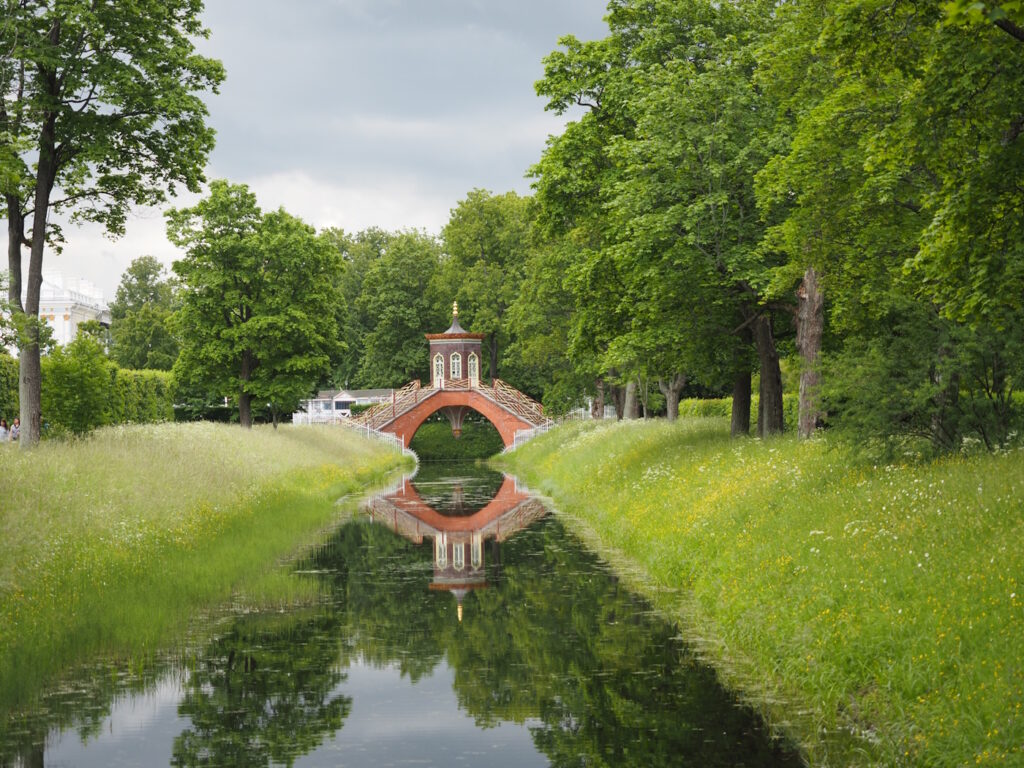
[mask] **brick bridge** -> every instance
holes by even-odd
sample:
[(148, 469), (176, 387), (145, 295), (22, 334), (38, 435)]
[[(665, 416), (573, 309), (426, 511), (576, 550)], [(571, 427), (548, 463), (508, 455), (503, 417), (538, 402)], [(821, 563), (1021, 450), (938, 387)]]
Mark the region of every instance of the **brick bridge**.
[(381, 403), (352, 419), (357, 424), (397, 435), (407, 448), (417, 430), (429, 416), (440, 411), (449, 419), (456, 438), (461, 434), (462, 422), (468, 410), (474, 410), (484, 416), (498, 431), (506, 448), (512, 445), (517, 431), (528, 430), (550, 424), (550, 420), (544, 416), (542, 405), (500, 380), (495, 380), (491, 386), (482, 383), (470, 384), (468, 380), (456, 380), (446, 379), (442, 387), (421, 387), (420, 382), (415, 381), (394, 392), (391, 402)]
[(407, 449), (417, 430), (429, 416), (440, 411), (449, 419), (455, 438), (460, 436), (464, 417), (469, 410), (477, 411), (494, 425), (506, 447), (513, 446), (517, 432), (547, 426), (553, 422), (544, 415), (542, 406), (518, 390), (496, 378), (489, 386), (480, 379), (481, 348), (484, 335), (467, 332), (459, 323), (457, 304), (453, 304), (453, 319), (451, 327), (443, 333), (425, 335), (430, 347), (429, 365), (432, 386), (424, 387), (416, 380), (393, 392), (391, 402), (380, 403), (352, 420), (355, 424), (398, 436)]

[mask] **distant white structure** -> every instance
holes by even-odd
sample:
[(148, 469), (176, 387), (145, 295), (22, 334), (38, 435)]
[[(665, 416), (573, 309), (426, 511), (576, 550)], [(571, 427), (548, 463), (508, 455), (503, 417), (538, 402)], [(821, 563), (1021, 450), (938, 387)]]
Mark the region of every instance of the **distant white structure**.
[(55, 341), (62, 345), (68, 344), (76, 337), (79, 325), (85, 321), (95, 320), (105, 327), (109, 328), (111, 321), (110, 311), (104, 300), (103, 294), (93, 283), (84, 279), (78, 280), (73, 288), (70, 281), (67, 287), (61, 273), (51, 272), (44, 272), (40, 295), (40, 317), (53, 329)]
[(370, 390), (330, 390), (320, 391), (315, 398), (303, 401), (298, 412), (293, 414), (293, 424), (336, 423), (351, 416), (351, 406), (356, 405), (370, 405), (383, 402), (390, 402), (394, 394), (394, 389), (374, 389)]

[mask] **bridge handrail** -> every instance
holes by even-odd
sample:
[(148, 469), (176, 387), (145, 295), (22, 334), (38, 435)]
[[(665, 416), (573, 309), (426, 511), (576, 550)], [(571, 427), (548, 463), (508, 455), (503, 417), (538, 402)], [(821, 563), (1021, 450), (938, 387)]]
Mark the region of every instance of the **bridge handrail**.
[[(356, 423), (369, 426), (374, 429), (382, 426), (408, 410), (425, 397), (421, 393), (421, 384), (419, 380), (415, 380), (398, 389), (393, 391), (391, 402), (386, 401), (376, 404), (353, 419)], [(428, 390), (428, 395), (433, 394), (433, 390)]]
[(494, 379), (492, 385), (475, 385), (468, 379), (445, 379), (442, 388), (422, 387), (419, 380), (413, 381), (399, 389), (393, 391), (391, 400), (376, 404), (351, 420), (357, 425), (379, 430), (433, 395), (445, 391), (475, 391), (529, 424), (539, 427), (551, 425), (553, 421), (545, 416), (541, 405), (518, 390), (499, 379)]
[(513, 387), (498, 379), (494, 379), (491, 391), (494, 400), (504, 407), (522, 418), (529, 423), (540, 426), (552, 421), (543, 414), (543, 406)]

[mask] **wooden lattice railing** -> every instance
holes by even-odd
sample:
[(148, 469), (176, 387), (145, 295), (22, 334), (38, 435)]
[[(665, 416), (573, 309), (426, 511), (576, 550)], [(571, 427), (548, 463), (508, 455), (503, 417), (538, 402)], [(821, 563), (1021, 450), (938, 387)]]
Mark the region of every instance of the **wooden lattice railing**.
[(503, 407), (519, 416), (529, 423), (539, 426), (547, 423), (551, 420), (544, 415), (542, 406), (531, 398), (499, 379), (494, 379), (492, 387), (488, 393), (489, 397)]
[(493, 386), (480, 385), (472, 386), (469, 379), (445, 379), (443, 389), (421, 387), (420, 382), (416, 380), (393, 392), (391, 400), (379, 403), (352, 419), (353, 423), (373, 429), (380, 429), (424, 400), (441, 391), (473, 390), (514, 414), (528, 423), (537, 426), (549, 425), (552, 421), (545, 416), (541, 405), (513, 387), (498, 379), (493, 380)]
[(353, 418), (353, 422), (374, 429), (378, 429), (410, 409), (427, 397), (433, 394), (435, 390), (429, 389), (422, 389), (419, 380), (415, 380), (397, 390), (393, 391), (391, 400), (376, 404), (359, 415)]

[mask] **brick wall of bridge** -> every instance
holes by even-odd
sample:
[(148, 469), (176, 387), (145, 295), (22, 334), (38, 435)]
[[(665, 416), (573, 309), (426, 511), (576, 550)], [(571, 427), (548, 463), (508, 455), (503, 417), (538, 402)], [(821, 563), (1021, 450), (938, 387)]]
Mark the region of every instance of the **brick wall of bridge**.
[(429, 416), (445, 406), (467, 406), (480, 413), (492, 423), (499, 433), (506, 447), (512, 445), (516, 430), (532, 428), (534, 426), (502, 408), (486, 397), (473, 390), (452, 390), (438, 392), (400, 416), (393, 422), (382, 428), (382, 431), (390, 432), (400, 437), (407, 448), (416, 431)]

